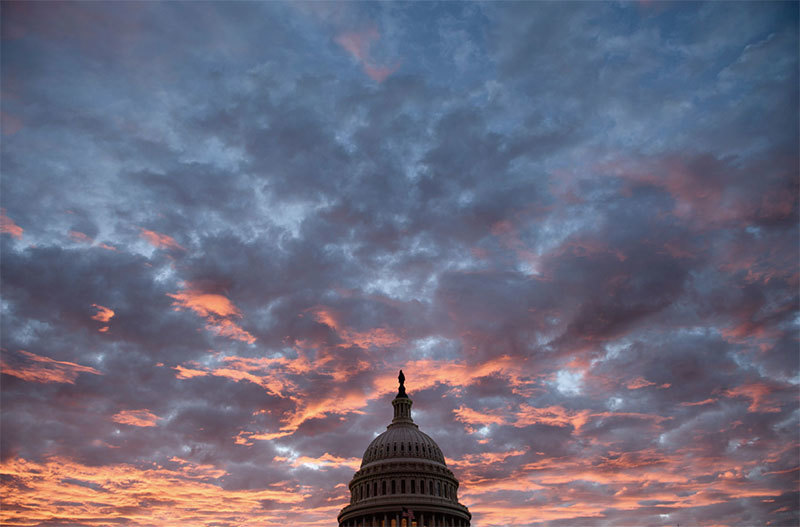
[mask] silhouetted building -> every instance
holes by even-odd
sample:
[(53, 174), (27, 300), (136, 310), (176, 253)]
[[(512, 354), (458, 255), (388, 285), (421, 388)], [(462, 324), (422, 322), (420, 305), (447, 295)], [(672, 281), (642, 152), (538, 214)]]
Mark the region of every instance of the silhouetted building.
[(343, 508), (338, 517), (339, 527), (466, 527), (470, 526), (471, 514), (467, 508), (459, 503), (457, 497), (458, 481), (447, 467), (442, 453), (436, 442), (420, 430), (411, 417), (412, 402), (405, 392), (403, 371), (399, 375), (399, 392), (393, 401), (394, 417), (387, 430), (373, 440), (364, 453), (361, 466), (349, 484), (351, 495), (350, 504)]

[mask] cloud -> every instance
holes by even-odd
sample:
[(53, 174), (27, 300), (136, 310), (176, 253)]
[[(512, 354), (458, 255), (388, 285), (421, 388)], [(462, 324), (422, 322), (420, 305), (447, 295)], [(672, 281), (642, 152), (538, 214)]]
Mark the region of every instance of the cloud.
[(93, 243), (93, 239), (84, 233), (77, 231), (69, 231), (69, 235), (71, 239), (79, 243), (86, 243), (90, 244)]
[(383, 347), (387, 347), (400, 343), (403, 339), (392, 331), (386, 328), (375, 328), (364, 331), (357, 331), (350, 329), (341, 327), (341, 325), (336, 319), (336, 314), (331, 310), (323, 306), (317, 306), (310, 310), (318, 322), (324, 324), (336, 332), (343, 342), (341, 346), (358, 346), (364, 348), (369, 348), (370, 346)]
[(2, 373), (14, 376), (26, 381), (40, 383), (65, 383), (74, 384), (77, 377), (82, 373), (90, 373), (96, 375), (102, 375), (102, 373), (94, 368), (65, 361), (58, 361), (45, 356), (41, 356), (24, 350), (6, 353), (2, 363)]
[(13, 220), (6, 216), (5, 208), (0, 211), (0, 232), (8, 234), (17, 239), (21, 239), (23, 234), (23, 229), (14, 222)]
[(202, 292), (190, 283), (186, 283), (182, 292), (166, 295), (175, 299), (173, 305), (175, 310), (188, 309), (207, 319), (206, 329), (220, 336), (253, 344), (256, 340), (254, 336), (240, 327), (233, 319), (241, 318), (242, 314), (228, 298), (220, 294)]
[(138, 410), (124, 410), (117, 413), (112, 417), (112, 421), (122, 424), (141, 427), (151, 427), (156, 426), (160, 418), (145, 408)]
[(185, 249), (180, 245), (170, 236), (147, 229), (142, 228), (140, 229), (141, 237), (147, 241), (154, 247), (158, 248), (171, 249), (185, 251)]
[[(112, 317), (113, 319), (115, 313), (112, 309), (96, 304), (92, 304), (93, 308), (97, 309), (97, 313), (91, 317), (94, 320), (104, 323), (108, 322)], [(102, 333), (106, 333), (111, 328), (108, 326), (103, 326), (97, 330)]]
[(728, 397), (734, 398), (739, 397), (745, 397), (750, 399), (751, 403), (748, 408), (748, 412), (780, 412), (780, 406), (770, 401), (770, 395), (773, 390), (766, 383), (753, 383), (749, 384), (744, 384), (724, 391), (723, 394)]
[(276, 456), (275, 461), (288, 463), (294, 467), (307, 467), (317, 471), (322, 468), (343, 466), (353, 470), (358, 470), (361, 464), (361, 458), (352, 458), (346, 459), (331, 455), (326, 452), (321, 456), (316, 458), (307, 456), (289, 457), (284, 457)]
[[(5, 460), (2, 465), (3, 473), (7, 475), (4, 485), (9, 500), (2, 513), (4, 522), (35, 521), (43, 522), (64, 515), (76, 518), (80, 523), (92, 522), (92, 518), (103, 517), (105, 521), (134, 522), (138, 524), (145, 522), (151, 513), (180, 522), (223, 522), (227, 525), (252, 525), (270, 523), (277, 524), (285, 519), (303, 515), (302, 503), (309, 498), (308, 489), (285, 484), (257, 491), (223, 491), (216, 482), (225, 473), (209, 465), (200, 465), (176, 458), (165, 466), (159, 465), (141, 468), (130, 465), (95, 466), (79, 464), (67, 459), (54, 458), (41, 463), (19, 458)], [(266, 510), (262, 505), (265, 501), (287, 505), (283, 510)], [(219, 493), (225, 494), (224, 506), (219, 503)]]
[(92, 304), (93, 308), (97, 309), (97, 313), (90, 318), (102, 322), (108, 322), (112, 318), (113, 318), (115, 313), (112, 309), (96, 304)]
[(638, 377), (632, 380), (626, 385), (629, 390), (634, 390), (648, 387), (649, 386), (654, 386), (656, 383), (647, 380), (642, 377)]
[(381, 83), (399, 67), (399, 63), (396, 63), (392, 66), (381, 65), (375, 62), (371, 55), (371, 49), (374, 43), (380, 40), (381, 36), (376, 27), (371, 27), (361, 31), (345, 32), (340, 34), (335, 37), (335, 41), (355, 58), (362, 67), (365, 73), (376, 82)]

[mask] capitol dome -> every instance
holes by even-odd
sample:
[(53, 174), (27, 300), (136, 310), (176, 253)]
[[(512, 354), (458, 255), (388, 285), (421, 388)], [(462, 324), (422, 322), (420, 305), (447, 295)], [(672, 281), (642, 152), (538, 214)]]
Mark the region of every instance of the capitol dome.
[(368, 446), (363, 456), (361, 466), (349, 484), (351, 496), (350, 504), (341, 511), (338, 517), (339, 527), (469, 527), (471, 515), (466, 507), (458, 502), (457, 492), (459, 484), (452, 472), (447, 467), (443, 453), (434, 440), (420, 430), (411, 417), (412, 401), (405, 392), (403, 371), (399, 376), (400, 385), (398, 394), (392, 402), (394, 409), (394, 418), (385, 431), (376, 437)]

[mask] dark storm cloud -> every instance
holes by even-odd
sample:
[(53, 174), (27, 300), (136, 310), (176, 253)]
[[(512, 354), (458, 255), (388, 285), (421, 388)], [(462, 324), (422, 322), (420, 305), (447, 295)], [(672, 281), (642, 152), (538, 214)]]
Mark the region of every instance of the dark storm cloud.
[(792, 4), (156, 4), (10, 3), (4, 4), (2, 60), (2, 248), (3, 480), (12, 497), (2, 521), (89, 525), (103, 519), (136, 525), (173, 522), (213, 525), (329, 524), (349, 497), (345, 486), (368, 443), (388, 423), (396, 369), (405, 368), (419, 426), (440, 442), (461, 483), (460, 495), (480, 525), (796, 523), (797, 329), (798, 9)]

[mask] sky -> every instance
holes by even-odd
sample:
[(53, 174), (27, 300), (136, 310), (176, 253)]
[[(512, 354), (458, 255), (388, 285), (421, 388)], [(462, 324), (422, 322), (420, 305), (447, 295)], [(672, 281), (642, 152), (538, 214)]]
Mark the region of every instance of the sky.
[(800, 524), (798, 178), (798, 2), (620, 3), (2, 2), (0, 200), (2, 525), (330, 526), (349, 499), (347, 486), (369, 442), (390, 422), (398, 369), (403, 368), (417, 424), (440, 444), (476, 526), (747, 526)]

